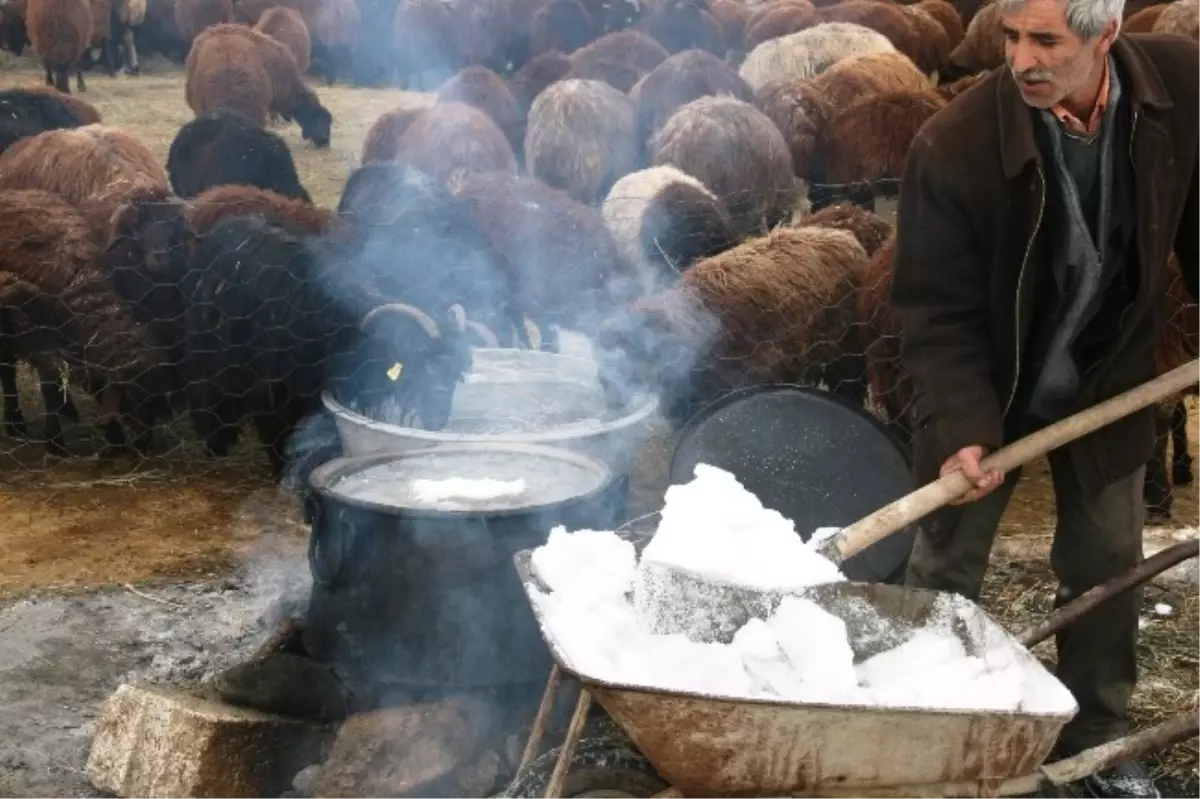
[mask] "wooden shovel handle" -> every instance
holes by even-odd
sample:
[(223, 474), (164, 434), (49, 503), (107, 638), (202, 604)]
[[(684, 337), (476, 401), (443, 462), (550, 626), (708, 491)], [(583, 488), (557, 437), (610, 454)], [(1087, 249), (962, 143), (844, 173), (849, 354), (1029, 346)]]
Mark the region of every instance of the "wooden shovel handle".
[[(994, 470), (1009, 471), (1027, 463), (1048, 452), (1080, 438), (1117, 420), (1181, 392), (1200, 379), (1200, 361), (1193, 360), (1129, 391), (1057, 422), (1000, 449), (983, 459), (980, 465), (984, 471)], [(952, 472), (890, 504), (841, 531), (822, 545), (822, 554), (835, 562), (841, 562), (961, 497), (971, 489), (972, 483), (960, 472)]]

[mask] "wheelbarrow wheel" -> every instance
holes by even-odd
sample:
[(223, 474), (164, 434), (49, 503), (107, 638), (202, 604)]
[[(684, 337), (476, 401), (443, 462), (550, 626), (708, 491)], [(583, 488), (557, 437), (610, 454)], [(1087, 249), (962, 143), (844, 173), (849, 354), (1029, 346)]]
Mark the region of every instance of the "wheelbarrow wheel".
[[(646, 758), (626, 741), (609, 737), (595, 737), (580, 740), (570, 764), (562, 795), (566, 797), (606, 796), (651, 797), (669, 787)], [(500, 797), (543, 797), (560, 755), (561, 747), (555, 747), (545, 753), (519, 772)]]

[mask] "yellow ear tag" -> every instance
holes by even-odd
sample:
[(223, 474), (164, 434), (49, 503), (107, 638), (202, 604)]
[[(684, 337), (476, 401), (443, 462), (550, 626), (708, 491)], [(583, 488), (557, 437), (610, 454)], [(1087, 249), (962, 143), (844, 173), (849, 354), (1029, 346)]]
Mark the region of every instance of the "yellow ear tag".
[(386, 373), (390, 380), (394, 382), (399, 378), (403, 369), (403, 365), (398, 362), (393, 364), (391, 368)]

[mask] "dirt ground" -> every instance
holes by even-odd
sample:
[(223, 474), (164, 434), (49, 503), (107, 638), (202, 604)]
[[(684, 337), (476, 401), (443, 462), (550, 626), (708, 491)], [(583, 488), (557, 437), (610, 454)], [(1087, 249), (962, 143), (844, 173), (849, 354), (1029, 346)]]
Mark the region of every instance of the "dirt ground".
[[(55, 462), (0, 435), (0, 707), (0, 795), (89, 795), (84, 767), (91, 724), (104, 698), (122, 681), (140, 679), (170, 681), (199, 679), (244, 654), (262, 632), (257, 620), (282, 589), (308, 579), (303, 555), (306, 533), (293, 504), (267, 482), (261, 460), (254, 452), (218, 463), (181, 444), (171, 455), (134, 462), (87, 457)], [(1030, 466), (1003, 521), (1002, 538), (1029, 544), (996, 563), (988, 582), (987, 606), (1014, 629), (1050, 607), (1054, 584), (1043, 563), (1053, 528), (1053, 495), (1045, 463)], [(1197, 695), (1197, 592), (1195, 584), (1148, 591), (1142, 681), (1134, 700), (1139, 724), (1165, 718), (1194, 702)], [(356, 164), (365, 131), (379, 114), (403, 102), (428, 102), (427, 97), (396, 91), (316, 86), (335, 119), (331, 149), (321, 152), (303, 142), (295, 125), (277, 129), (294, 153), (301, 179), (320, 205), (334, 206), (348, 171)], [(183, 99), (182, 73), (153, 60), (140, 78), (89, 76), (87, 98), (106, 119), (138, 135), (164, 161), (173, 133), (192, 116)], [(672, 446), (666, 432), (647, 443), (633, 481), (632, 515), (654, 510), (660, 503)], [(1158, 763), (1160, 770), (1195, 795), (1196, 748), (1194, 741)], [(0, 88), (40, 82), (42, 74), (30, 63), (0, 58)], [(1199, 511), (1194, 485), (1177, 492), (1174, 527), (1196, 526)], [(1168, 601), (1178, 611), (1171, 617), (1154, 616), (1153, 606)], [(1198, 413), (1191, 406), (1190, 437), (1195, 455)]]

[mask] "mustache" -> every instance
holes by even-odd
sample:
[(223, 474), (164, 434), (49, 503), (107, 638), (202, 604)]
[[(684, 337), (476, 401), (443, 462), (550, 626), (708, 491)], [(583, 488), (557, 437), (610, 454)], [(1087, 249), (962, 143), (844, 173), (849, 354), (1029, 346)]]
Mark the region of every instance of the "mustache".
[(1043, 68), (1035, 68), (1019, 71), (1009, 67), (1015, 79), (1019, 81), (1040, 82), (1047, 82), (1052, 80), (1054, 76), (1051, 70)]

